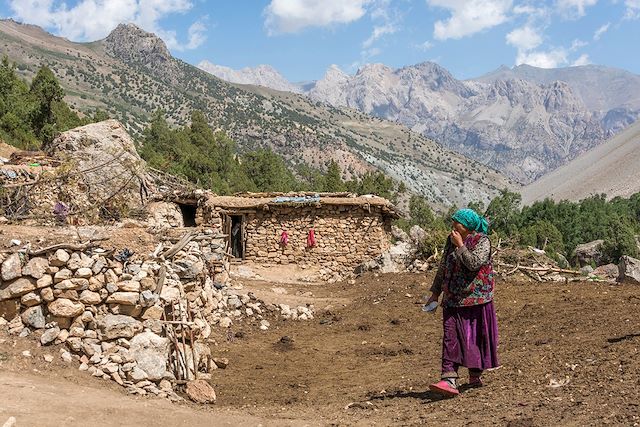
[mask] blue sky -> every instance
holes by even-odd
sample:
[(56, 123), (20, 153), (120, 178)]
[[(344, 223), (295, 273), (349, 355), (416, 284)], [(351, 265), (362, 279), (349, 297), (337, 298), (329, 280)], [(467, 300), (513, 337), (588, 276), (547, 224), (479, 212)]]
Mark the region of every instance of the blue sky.
[(329, 65), (335, 64), (352, 74), (364, 63), (380, 62), (395, 68), (426, 61), (436, 61), (461, 79), (479, 76), (504, 64), (510, 66), (524, 63), (548, 68), (587, 64), (611, 65), (640, 75), (640, 0), (557, 0), (549, 1), (481, 0), (194, 0), (0, 0), (0, 16), (38, 25), (55, 34), (77, 41), (91, 41), (105, 37), (119, 22), (132, 22), (163, 37), (175, 56), (195, 65), (204, 60), (233, 68), (270, 64), (292, 82), (320, 79)]

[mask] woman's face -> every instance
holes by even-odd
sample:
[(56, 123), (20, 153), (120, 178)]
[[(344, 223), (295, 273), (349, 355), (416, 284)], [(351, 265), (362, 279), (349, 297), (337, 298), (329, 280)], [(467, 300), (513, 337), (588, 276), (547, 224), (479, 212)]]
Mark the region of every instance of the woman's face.
[(468, 235), (470, 231), (465, 227), (461, 224), (455, 221), (453, 221), (452, 226), (452, 228), (463, 236), (464, 236)]

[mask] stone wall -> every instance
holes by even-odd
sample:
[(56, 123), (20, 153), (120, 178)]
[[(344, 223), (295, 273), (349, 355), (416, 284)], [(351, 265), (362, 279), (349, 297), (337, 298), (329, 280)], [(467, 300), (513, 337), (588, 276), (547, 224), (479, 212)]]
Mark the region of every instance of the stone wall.
[(240, 295), (228, 287), (228, 264), (225, 235), (220, 234), (219, 225), (214, 228), (201, 227), (163, 230), (161, 241), (152, 253), (129, 256), (125, 251), (108, 251), (97, 245), (62, 244), (36, 251), (25, 249), (10, 253), (0, 253), (0, 326), (7, 325), (10, 333), (24, 337), (35, 336), (42, 345), (63, 344), (68, 349), (61, 356), (68, 361), (77, 360), (81, 368), (95, 376), (113, 380), (126, 387), (131, 393), (142, 394), (150, 393), (177, 400), (173, 385), (178, 380), (208, 379), (209, 371), (218, 367), (206, 342), (214, 327), (227, 328), (239, 319), (252, 318), (262, 330), (270, 326), (267, 317), (271, 315), (303, 320), (312, 318), (312, 307), (289, 308), (262, 303), (252, 295)]
[[(358, 265), (365, 261), (376, 257), (388, 249), (391, 224), (377, 207), (366, 208), (359, 206), (335, 205), (287, 207), (270, 206), (269, 210), (262, 210), (245, 214), (245, 232), (246, 246), (245, 259), (261, 263), (286, 264), (315, 264), (336, 271), (351, 271)], [(310, 229), (314, 230), (316, 243), (316, 247), (307, 247), (307, 237)], [(286, 246), (279, 244), (282, 230), (287, 230), (289, 241)]]

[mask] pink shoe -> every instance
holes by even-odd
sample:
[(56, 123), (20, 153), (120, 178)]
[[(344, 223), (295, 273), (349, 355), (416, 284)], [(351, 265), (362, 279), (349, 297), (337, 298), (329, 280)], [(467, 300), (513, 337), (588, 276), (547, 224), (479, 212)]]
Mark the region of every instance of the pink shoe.
[(475, 377), (471, 376), (470, 378), (469, 376), (469, 381), (468, 386), (474, 388), (482, 387), (483, 385), (483, 383), (481, 377)]
[(449, 382), (450, 381), (442, 380), (438, 382), (430, 385), (429, 384), (429, 389), (434, 392), (447, 397), (456, 397), (459, 393), (458, 389)]

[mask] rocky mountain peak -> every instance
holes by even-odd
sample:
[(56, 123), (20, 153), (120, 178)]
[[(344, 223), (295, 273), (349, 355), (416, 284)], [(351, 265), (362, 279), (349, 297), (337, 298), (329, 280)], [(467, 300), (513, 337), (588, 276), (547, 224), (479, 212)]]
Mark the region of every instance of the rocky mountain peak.
[(109, 55), (121, 60), (126, 63), (137, 63), (142, 65), (155, 74), (171, 81), (175, 81), (178, 74), (177, 66), (164, 41), (154, 34), (145, 31), (134, 24), (128, 23), (118, 25), (102, 42), (105, 52)]

